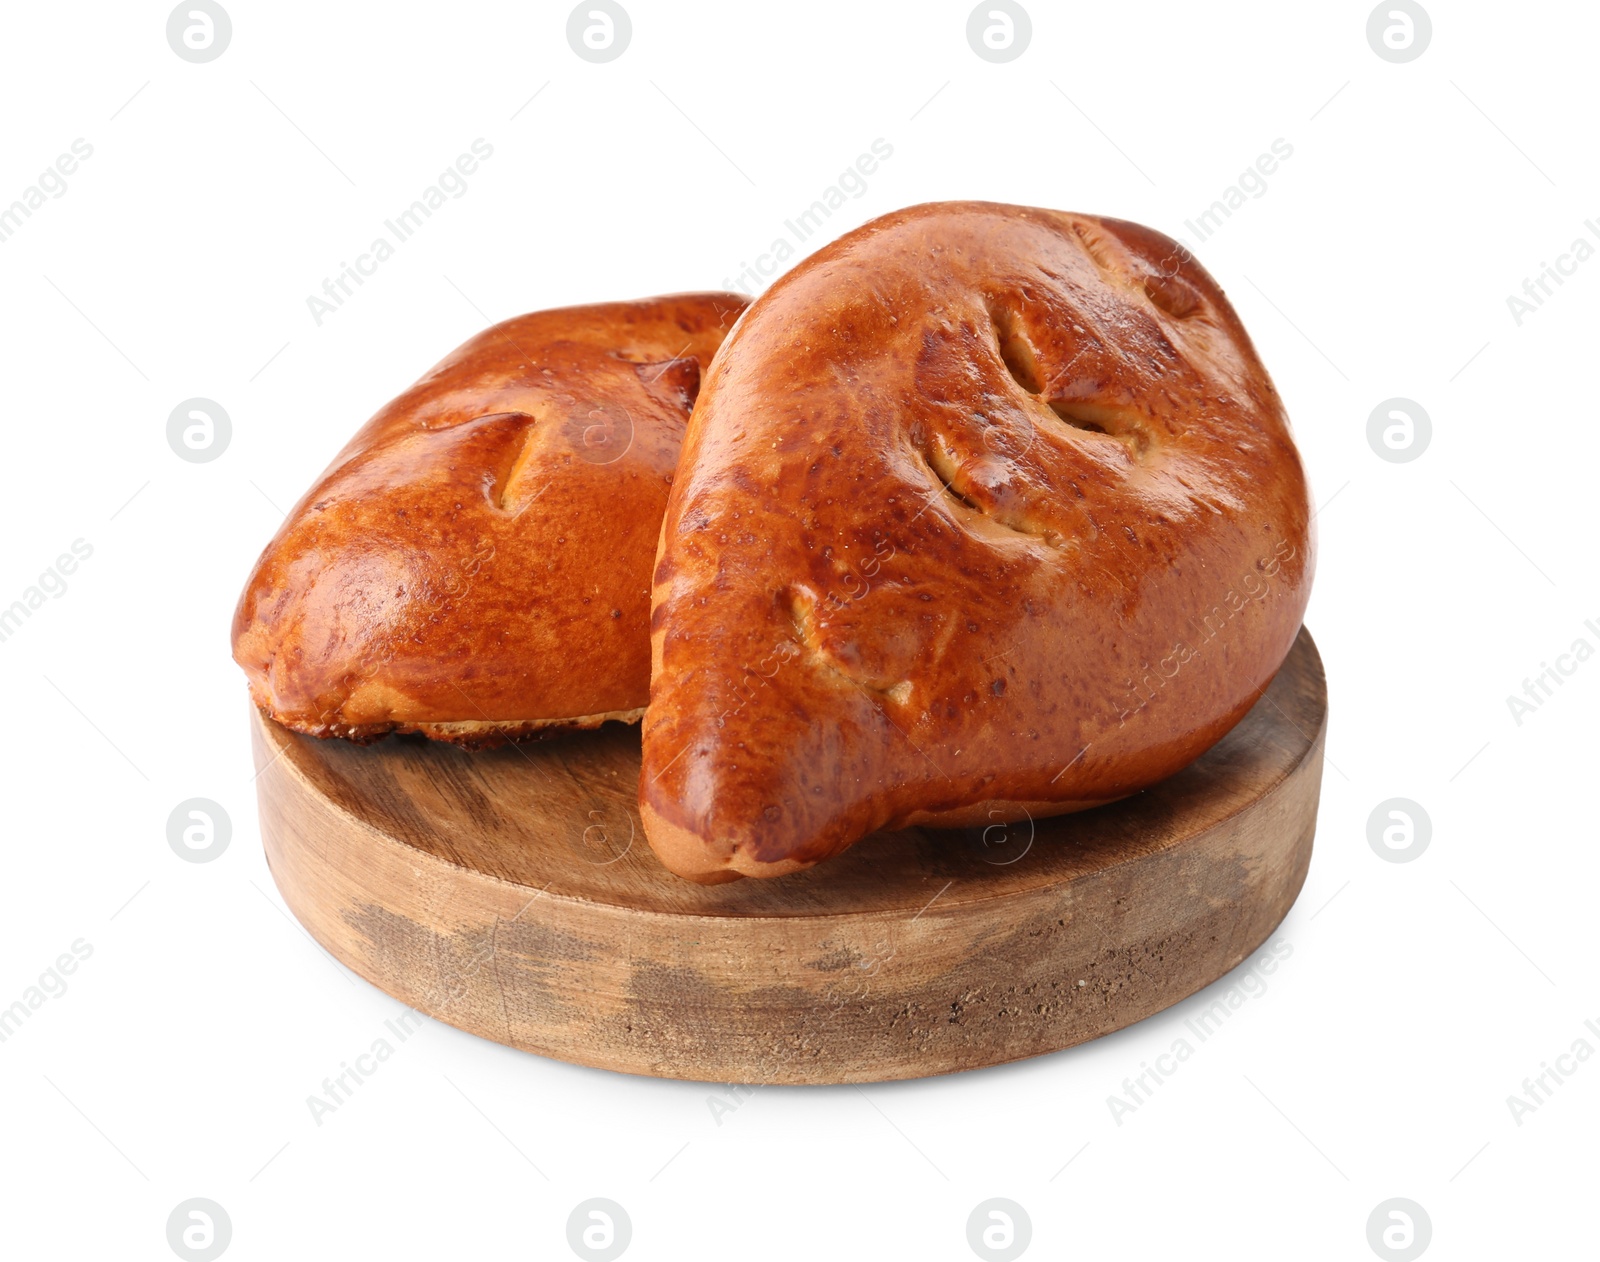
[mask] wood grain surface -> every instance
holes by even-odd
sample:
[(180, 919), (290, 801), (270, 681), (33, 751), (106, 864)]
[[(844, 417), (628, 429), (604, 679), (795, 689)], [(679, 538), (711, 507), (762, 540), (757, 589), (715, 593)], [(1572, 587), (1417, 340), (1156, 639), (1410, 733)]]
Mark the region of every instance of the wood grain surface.
[(261, 821), (268, 862), (290, 910), (337, 959), (409, 1006), (475, 1034), (550, 1057), (626, 1072), (727, 1083), (845, 1083), (923, 1077), (1056, 1051), (1128, 1025), (1185, 998), (1241, 963), (1286, 916), (1309, 866), (1321, 777), (1327, 699), (1321, 659), (1304, 629), (1283, 668), (1245, 719), (1217, 746), (1171, 779), (1120, 803), (1076, 815), (964, 830), (914, 829), (871, 837), (818, 868), (780, 878), (701, 887), (668, 874), (653, 857), (638, 821), (639, 731), (615, 725), (476, 755), (409, 737), (365, 747), (295, 735), (251, 710)]

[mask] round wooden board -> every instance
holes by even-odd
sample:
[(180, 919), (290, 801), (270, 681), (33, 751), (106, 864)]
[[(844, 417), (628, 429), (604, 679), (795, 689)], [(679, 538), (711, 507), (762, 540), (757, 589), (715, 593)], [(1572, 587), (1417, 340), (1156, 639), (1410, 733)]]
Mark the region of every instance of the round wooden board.
[(1176, 1003), (1234, 968), (1278, 926), (1299, 892), (1309, 864), (1321, 776), (1327, 701), (1322, 663), (1304, 629), (1282, 670), (1250, 713), (1223, 741), (1183, 772), (1134, 798), (1082, 814), (977, 830), (877, 834), (817, 868), (780, 879), (701, 887), (671, 876), (653, 857), (637, 820), (638, 728), (617, 725), (476, 755), (410, 738), (363, 747), (300, 736), (253, 715), (260, 812), (268, 862), (289, 908), (336, 958), (409, 1006), (485, 1038), (580, 1064), (649, 1075), (730, 1083), (848, 1083), (910, 1078), (990, 1065), (1058, 1050), (1123, 1027)]

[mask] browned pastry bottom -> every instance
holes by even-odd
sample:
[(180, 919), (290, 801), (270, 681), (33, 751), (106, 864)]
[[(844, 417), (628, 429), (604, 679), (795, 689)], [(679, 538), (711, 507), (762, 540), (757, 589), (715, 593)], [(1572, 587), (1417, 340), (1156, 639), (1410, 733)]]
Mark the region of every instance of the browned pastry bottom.
[(404, 724), (392, 723), (357, 726), (331, 724), (318, 727), (279, 720), (263, 707), (262, 713), (292, 730), (325, 738), (338, 738), (360, 745), (371, 744), (390, 735), (418, 735), (428, 739), (453, 744), (467, 751), (484, 751), (523, 741), (539, 740), (568, 731), (593, 730), (610, 720), (629, 724), (638, 722), (643, 717), (644, 707), (635, 709), (553, 720), (536, 720), (522, 723), (471, 721)]

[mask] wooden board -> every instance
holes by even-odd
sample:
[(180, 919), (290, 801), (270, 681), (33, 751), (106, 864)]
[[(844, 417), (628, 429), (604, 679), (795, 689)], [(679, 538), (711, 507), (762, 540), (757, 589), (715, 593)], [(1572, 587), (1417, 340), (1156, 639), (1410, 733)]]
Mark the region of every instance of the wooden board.
[(263, 836), (272, 872), (289, 907), (333, 956), (410, 1006), (481, 1036), (566, 1061), (636, 1073), (728, 1083), (845, 1083), (921, 1077), (1056, 1051), (1130, 1024), (1181, 1000), (1235, 967), (1278, 926), (1302, 886), (1309, 862), (1321, 776), (1326, 699), (1322, 662), (1304, 630), (1284, 667), (1248, 717), (1214, 749), (1179, 775), (1126, 801), (1078, 815), (965, 831), (912, 830), (875, 836), (817, 868), (780, 879), (701, 887), (673, 877), (655, 861), (637, 820), (638, 731), (618, 725), (479, 755), (407, 738), (362, 747), (294, 735), (252, 712)]

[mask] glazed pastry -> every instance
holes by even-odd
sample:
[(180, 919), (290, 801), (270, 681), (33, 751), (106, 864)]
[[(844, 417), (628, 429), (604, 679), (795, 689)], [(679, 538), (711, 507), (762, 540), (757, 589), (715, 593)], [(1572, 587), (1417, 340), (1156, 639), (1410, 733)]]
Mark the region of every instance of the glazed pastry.
[(298, 732), (367, 741), (397, 730), (479, 747), (557, 727), (593, 727), (608, 719), (637, 720), (647, 700), (649, 577), (659, 524), (702, 373), (747, 300), (730, 294), (693, 294), (532, 313), (497, 325), (468, 341), (365, 425), (290, 514), (250, 575), (233, 620), (233, 649), (261, 709)]
[(653, 848), (671, 871), (702, 882), (785, 874), (822, 861), (873, 831), (913, 825), (964, 826), (1082, 809), (1126, 796), (1182, 768), (1223, 736), (1250, 708), (1283, 661), (1301, 623), (1314, 568), (1308, 489), (1283, 406), (1240, 321), (1212, 277), (1176, 242), (1134, 223), (984, 202), (917, 206), (873, 221), (802, 262), (751, 306), (709, 371), (666, 510), (652, 593), (652, 691), (643, 729), (642, 817)]

